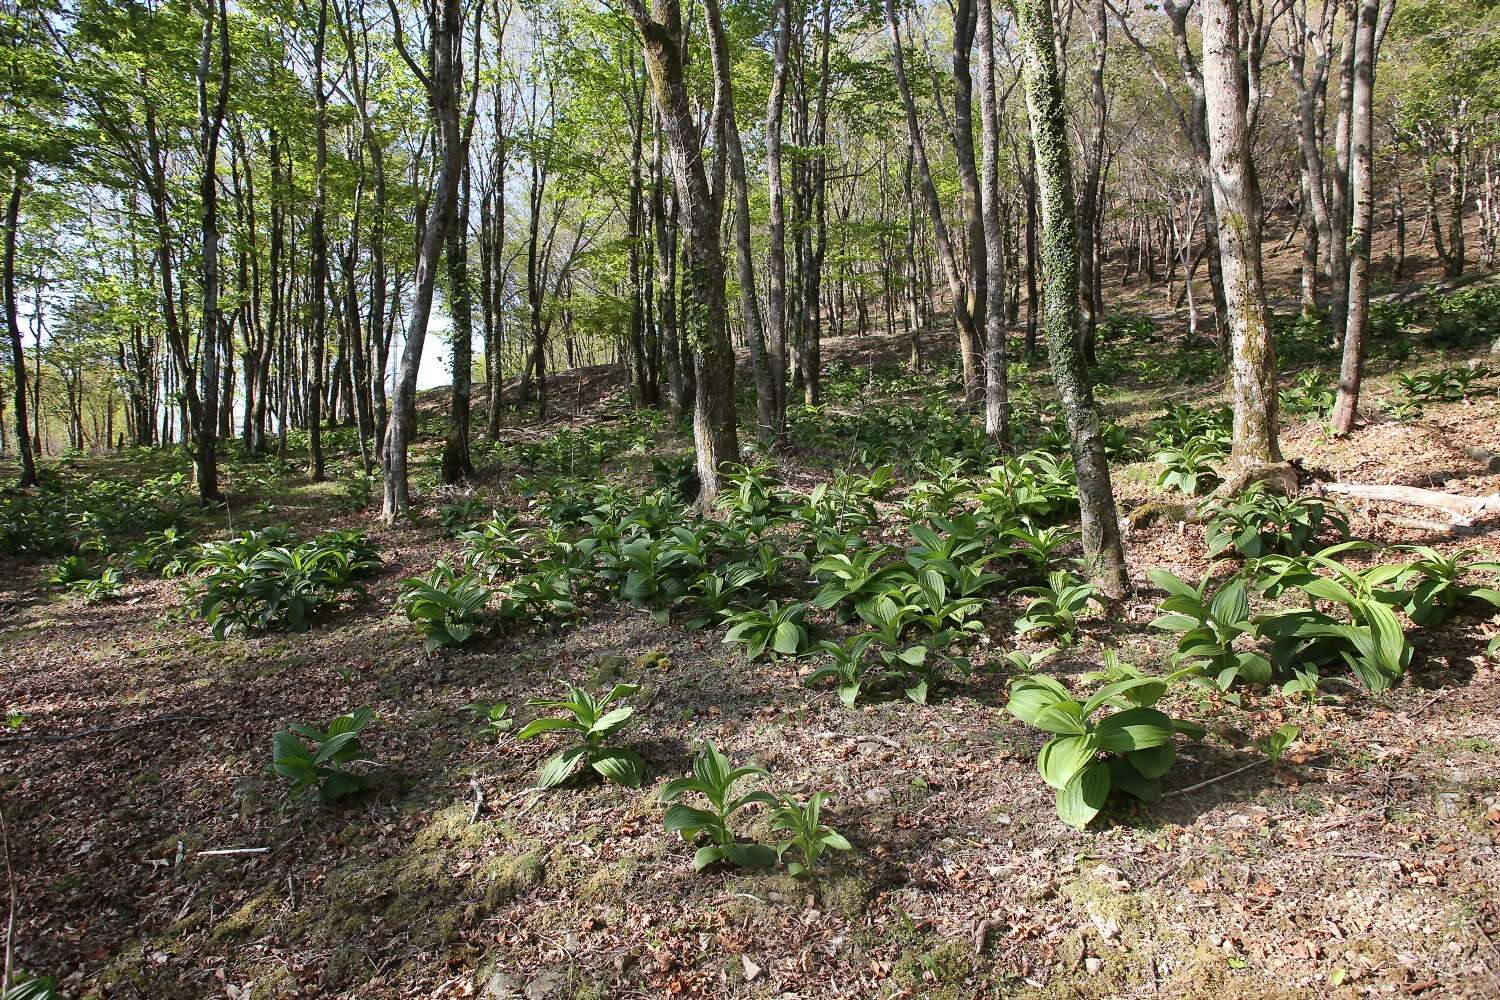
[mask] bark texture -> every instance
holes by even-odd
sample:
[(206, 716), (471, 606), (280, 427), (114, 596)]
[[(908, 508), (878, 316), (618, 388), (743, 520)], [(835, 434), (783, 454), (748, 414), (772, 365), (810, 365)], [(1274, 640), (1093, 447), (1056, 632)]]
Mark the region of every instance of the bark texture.
[(1079, 350), (1079, 239), (1064, 99), (1058, 65), (1050, 0), (1017, 0), (1015, 10), (1022, 46), (1023, 76), (1036, 160), (1036, 180), (1041, 218), (1040, 255), (1044, 281), (1042, 324), (1056, 386), (1068, 427), (1078, 483), (1084, 560), (1087, 571), (1109, 598), (1120, 598), (1129, 590), (1124, 554), (1097, 408)]

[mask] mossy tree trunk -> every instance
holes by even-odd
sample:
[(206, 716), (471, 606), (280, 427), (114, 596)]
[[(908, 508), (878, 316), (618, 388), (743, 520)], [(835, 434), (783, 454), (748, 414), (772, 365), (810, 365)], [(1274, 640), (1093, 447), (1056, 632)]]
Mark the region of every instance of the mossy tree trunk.
[(1036, 160), (1036, 184), (1041, 217), (1040, 254), (1044, 285), (1042, 323), (1055, 383), (1069, 431), (1072, 454), (1077, 473), (1085, 565), (1090, 576), (1110, 598), (1121, 598), (1128, 590), (1128, 581), (1109, 471), (1100, 430), (1100, 418), (1079, 350), (1079, 235), (1063, 91), (1058, 67), (1050, 0), (1017, 0), (1014, 7), (1022, 46), (1023, 76)]
[[(646, 62), (672, 166), (677, 196), (683, 215), (682, 288), (681, 320), (691, 351), (696, 384), (693, 418), (698, 470), (702, 486), (700, 498), (706, 505), (717, 495), (722, 464), (739, 460), (734, 394), (734, 356), (725, 321), (726, 294), (720, 236), (724, 167), (722, 142), (714, 162), (715, 183), (710, 184), (685, 75), (683, 22), (679, 0), (654, 0), (650, 13), (639, 0), (627, 0), (627, 7), (641, 35)], [(713, 115), (707, 127), (708, 134), (721, 139), (725, 98), (721, 78), (717, 81)], [(707, 9), (711, 20), (718, 22), (717, 3)]]
[(449, 307), (451, 315), (452, 383), (450, 423), (441, 460), (441, 474), (444, 484), (457, 484), (473, 475), (470, 438), (473, 355), (472, 297), (468, 273), (468, 217), (470, 194), (470, 174), (465, 155), (457, 209), (447, 236), (446, 263)]

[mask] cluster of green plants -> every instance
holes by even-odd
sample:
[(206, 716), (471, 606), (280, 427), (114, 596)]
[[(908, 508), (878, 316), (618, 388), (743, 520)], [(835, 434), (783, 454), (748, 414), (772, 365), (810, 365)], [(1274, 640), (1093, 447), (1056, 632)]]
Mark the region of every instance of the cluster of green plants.
[(869, 468), (885, 465), (908, 468), (958, 455), (982, 464), (998, 456), (992, 441), (972, 418), (947, 404), (942, 395), (934, 393), (929, 403), (896, 403), (883, 407), (866, 407), (854, 413), (838, 410), (827, 404), (790, 408), (787, 416), (789, 435), (815, 451)]
[(1043, 780), (1056, 792), (1056, 814), (1067, 824), (1081, 830), (1104, 809), (1111, 793), (1117, 791), (1146, 802), (1155, 802), (1161, 795), (1160, 781), (1177, 760), (1176, 736), (1202, 737), (1204, 730), (1194, 724), (1170, 716), (1154, 707), (1169, 689), (1166, 679), (1146, 676), (1115, 661), (1107, 661), (1112, 676), (1081, 703), (1059, 680), (1040, 674), (1026, 675), (1013, 680), (1007, 710), (1020, 721), (1052, 735), (1039, 753), (1036, 766)]
[(95, 568), (83, 556), (71, 555), (65, 557), (54, 566), (47, 580), (49, 586), (80, 598), (90, 603), (117, 596), (123, 587), (123, 577), (120, 571), (113, 567)]
[[(1393, 609), (1400, 609), (1416, 627), (1435, 625), (1466, 606), (1500, 609), (1500, 594), (1490, 578), (1500, 570), (1500, 564), (1471, 549), (1445, 556), (1426, 546), (1400, 547), (1417, 558), (1356, 568), (1346, 560), (1349, 555), (1377, 548), (1369, 543), (1349, 540), (1308, 554), (1270, 553), (1248, 560), (1239, 572), (1216, 585), (1210, 577), (1194, 586), (1163, 570), (1152, 570), (1150, 579), (1169, 594), (1152, 626), (1178, 635), (1177, 661), (1203, 669), (1202, 681), (1227, 692), (1237, 682), (1264, 685), (1280, 682), (1284, 694), (1315, 693), (1328, 666), (1342, 664), (1371, 692), (1381, 693), (1400, 680), (1412, 661), (1413, 645)], [(1250, 597), (1252, 591), (1269, 600), (1298, 595), (1309, 603), (1299, 606), (1272, 606), (1254, 613)]]
[(1482, 395), (1494, 395), (1495, 387), (1479, 384), (1495, 373), (1485, 365), (1459, 365), (1440, 368), (1414, 374), (1397, 374), (1396, 379), (1403, 399), (1418, 404), (1434, 402), (1454, 402)]
[(1290, 386), (1279, 393), (1278, 406), (1281, 412), (1290, 415), (1323, 415), (1328, 413), (1334, 404), (1336, 387), (1331, 378), (1323, 369), (1309, 368), (1297, 373)]
[(204, 543), (192, 568), (196, 577), (189, 586), (196, 598), (196, 614), (210, 623), (214, 638), (283, 628), (296, 631), (307, 629), (314, 613), (351, 592), (363, 592), (359, 580), (383, 564), (372, 543), (360, 531), (332, 531), (307, 541), (299, 541), (294, 533), (279, 527), (258, 531), (249, 531), (232, 539)]
[(1336, 534), (1339, 542), (1348, 538), (1349, 530), (1348, 518), (1339, 508), (1313, 496), (1290, 497), (1265, 488), (1264, 483), (1253, 483), (1236, 498), (1219, 501), (1212, 509), (1205, 531), (1211, 557), (1216, 557), (1232, 549), (1248, 559), (1275, 553), (1294, 556), (1307, 551), (1322, 534)]
[(45, 557), (71, 553), (109, 556), (123, 550), (129, 539), (178, 524), (189, 501), (186, 473), (172, 472), (135, 481), (96, 476), (80, 477), (66, 475), (62, 469), (43, 469), (36, 490), (0, 497), (0, 553), (29, 557)]
[(1500, 332), (1500, 289), (1492, 284), (1472, 285), (1440, 294), (1428, 295), (1423, 301), (1431, 322), (1430, 340), (1437, 345), (1458, 347), (1482, 340), (1493, 340)]
[(332, 719), (326, 731), (295, 721), (273, 736), (273, 767), (276, 773), (291, 781), (293, 792), (313, 791), (325, 803), (350, 796), (369, 788), (368, 778), (349, 770), (349, 765), (360, 758), (362, 751), (359, 735), (374, 716), (367, 706)]
[(1217, 469), (1230, 448), (1230, 411), (1224, 406), (1201, 408), (1176, 403), (1149, 424), (1144, 443), (1152, 454), (1152, 460), (1162, 466), (1157, 484), (1193, 497), (1209, 489), (1220, 481)]
[[(723, 862), (746, 868), (767, 868), (783, 862), (793, 877), (813, 876), (828, 851), (850, 851), (852, 845), (822, 818), (828, 793), (816, 792), (805, 800), (763, 789), (741, 792), (736, 787), (749, 778), (769, 780), (769, 772), (757, 765), (734, 766), (712, 742), (705, 740), (693, 763), (693, 776), (671, 780), (662, 791), (662, 800), (669, 805), (662, 822), (667, 833), (676, 833), (688, 844), (699, 844), (692, 859), (695, 872)], [(733, 828), (736, 816), (757, 804), (770, 810), (772, 833), (783, 834), (773, 846), (745, 839)], [(691, 795), (703, 804), (694, 806), (682, 800)], [(787, 861), (788, 853), (795, 852), (797, 860)]]
[(667, 418), (661, 412), (645, 408), (631, 408), (610, 415), (610, 420), (577, 428), (565, 427), (541, 441), (518, 443), (497, 442), (491, 445), (492, 455), (505, 466), (524, 468), (530, 475), (584, 477), (596, 476), (617, 455), (642, 453), (648, 448), (654, 436), (664, 425)]
[(440, 562), (425, 576), (408, 578), (402, 582), (398, 596), (398, 606), (424, 638), (426, 651), (431, 652), (441, 647), (457, 647), (466, 643), (483, 623), (491, 592), (476, 572), (457, 574), (446, 562)]
[(638, 691), (637, 685), (621, 683), (599, 698), (572, 684), (565, 685), (565, 694), (561, 698), (531, 700), (529, 706), (553, 713), (536, 718), (516, 733), (517, 741), (525, 741), (547, 733), (566, 733), (573, 743), (547, 760), (537, 775), (537, 788), (553, 788), (566, 782), (585, 767), (611, 782), (627, 787), (638, 787), (645, 776), (646, 762), (636, 751), (612, 744), (612, 739), (632, 718), (635, 709), (623, 702)]

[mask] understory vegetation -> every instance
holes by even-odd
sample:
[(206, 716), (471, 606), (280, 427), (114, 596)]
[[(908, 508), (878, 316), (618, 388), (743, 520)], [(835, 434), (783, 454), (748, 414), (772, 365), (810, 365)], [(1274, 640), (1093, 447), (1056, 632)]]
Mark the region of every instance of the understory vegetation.
[(1493, 998), (1500, 988), (1500, 0), (764, 0), (0, 0), (0, 1000), (658, 1000), (981, 1000)]

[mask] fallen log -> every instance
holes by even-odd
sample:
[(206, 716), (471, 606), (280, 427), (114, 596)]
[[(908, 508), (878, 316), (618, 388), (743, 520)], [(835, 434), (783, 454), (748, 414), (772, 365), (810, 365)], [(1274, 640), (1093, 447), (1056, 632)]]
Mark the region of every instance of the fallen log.
[(1500, 513), (1500, 493), (1476, 498), (1410, 486), (1357, 484), (1330, 482), (1314, 482), (1308, 486), (1311, 492), (1346, 496), (1435, 509), (1448, 513), (1457, 525), (1471, 525), (1474, 519), (1490, 513)]

